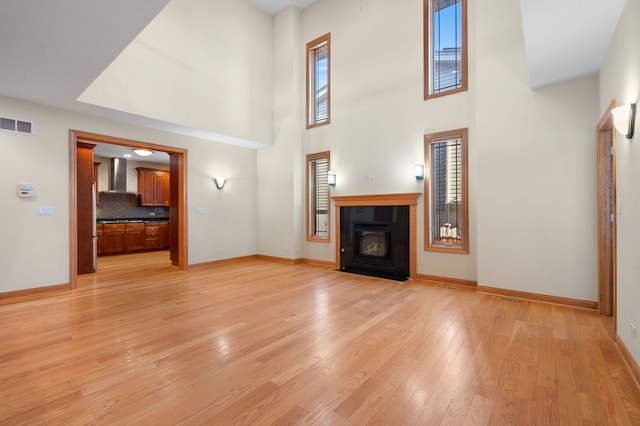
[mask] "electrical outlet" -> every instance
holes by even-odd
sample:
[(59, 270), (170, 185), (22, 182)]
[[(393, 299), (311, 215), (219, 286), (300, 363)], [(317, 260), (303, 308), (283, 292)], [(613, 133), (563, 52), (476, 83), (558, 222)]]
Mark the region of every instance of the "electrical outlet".
[(632, 335), (634, 339), (637, 337), (636, 328), (634, 324), (632, 323), (630, 323), (630, 330)]

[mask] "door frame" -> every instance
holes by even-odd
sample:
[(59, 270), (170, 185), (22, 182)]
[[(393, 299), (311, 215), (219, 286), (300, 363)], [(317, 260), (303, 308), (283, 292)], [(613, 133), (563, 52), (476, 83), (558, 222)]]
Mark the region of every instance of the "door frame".
[[(617, 231), (616, 208), (616, 133), (614, 129), (611, 111), (617, 105), (614, 98), (596, 126), (597, 158), (597, 242), (598, 260), (597, 264), (598, 270), (597, 276), (598, 286), (598, 310), (601, 315), (607, 315), (616, 318), (617, 310), (617, 268), (616, 237)], [(609, 227), (611, 220), (611, 214), (613, 214), (613, 225)], [(610, 144), (607, 137), (611, 133)], [(610, 198), (612, 201), (609, 209), (609, 202)]]
[(184, 271), (188, 269), (188, 243), (187, 206), (186, 198), (187, 190), (186, 172), (187, 168), (187, 149), (162, 145), (154, 143), (139, 141), (71, 129), (69, 129), (69, 162), (70, 186), (70, 289), (75, 289), (77, 285), (77, 170), (76, 152), (79, 140), (98, 143), (105, 143), (136, 148), (142, 148), (166, 152), (177, 159), (177, 170), (176, 177), (177, 197), (171, 196), (170, 212), (175, 211), (177, 220), (177, 259), (172, 259), (173, 265), (177, 266), (179, 270)]

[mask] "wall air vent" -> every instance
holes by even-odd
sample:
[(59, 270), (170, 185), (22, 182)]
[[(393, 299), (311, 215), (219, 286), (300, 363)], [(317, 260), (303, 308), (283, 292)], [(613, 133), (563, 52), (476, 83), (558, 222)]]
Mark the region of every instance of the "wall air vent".
[(25, 121), (9, 118), (4, 117), (0, 117), (0, 130), (18, 133), (33, 135), (34, 133), (34, 127), (32, 122)]

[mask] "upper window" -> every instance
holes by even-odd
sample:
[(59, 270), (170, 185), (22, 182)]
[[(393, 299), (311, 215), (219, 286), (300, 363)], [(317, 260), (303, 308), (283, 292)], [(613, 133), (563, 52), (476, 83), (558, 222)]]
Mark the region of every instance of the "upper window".
[(328, 124), (330, 123), (330, 33), (329, 33), (306, 44), (307, 66), (307, 128)]
[(467, 0), (424, 0), (424, 55), (425, 99), (442, 96), (467, 90)]
[(469, 253), (467, 162), (468, 128), (425, 135), (425, 147), (426, 163), (428, 167), (427, 179), (425, 179), (425, 199), (429, 210), (425, 216), (425, 249), (431, 251), (440, 251), (454, 253)]
[(329, 151), (307, 155), (307, 240), (312, 241), (329, 242), (329, 195), (328, 174), (330, 163), (330, 153)]

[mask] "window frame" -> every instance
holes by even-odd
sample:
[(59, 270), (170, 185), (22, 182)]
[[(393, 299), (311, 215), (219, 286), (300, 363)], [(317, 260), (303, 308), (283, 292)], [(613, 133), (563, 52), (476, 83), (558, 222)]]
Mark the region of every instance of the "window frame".
[[(425, 163), (427, 166), (427, 171), (424, 182), (425, 215), (424, 239), (425, 237), (425, 251), (442, 252), (456, 254), (469, 254), (469, 203), (468, 180), (468, 127), (424, 135), (424, 147)], [(433, 198), (435, 192), (432, 186), (435, 184), (434, 171), (433, 151), (432, 146), (440, 142), (459, 138), (461, 141), (461, 173), (462, 219), (461, 223), (464, 231), (460, 244), (447, 243), (443, 243), (435, 241), (435, 233), (431, 228), (431, 224), (435, 222), (434, 216), (435, 212), (434, 205), (435, 201)]]
[[(331, 89), (330, 75), (331, 55), (331, 33), (328, 33), (311, 41), (306, 44), (306, 99), (306, 128), (309, 129), (330, 124), (331, 99), (330, 95)], [(313, 65), (315, 62), (315, 52), (326, 44), (327, 54), (327, 115), (326, 120), (318, 121), (314, 113), (316, 104), (313, 87), (316, 78), (315, 73), (315, 68)]]
[(320, 236), (315, 233), (316, 226), (315, 222), (316, 218), (315, 209), (315, 197), (312, 197), (312, 189), (311, 185), (312, 173), (311, 174), (312, 163), (320, 159), (327, 159), (327, 173), (330, 169), (330, 151), (326, 151), (306, 155), (306, 160), (306, 240), (312, 242), (330, 243), (331, 227), (331, 211), (330, 188), (328, 184), (327, 185), (328, 196), (327, 203), (327, 236)]
[(423, 11), (424, 41), (423, 45), (424, 51), (423, 62), (424, 70), (424, 99), (426, 100), (445, 96), (466, 91), (468, 90), (468, 47), (467, 24), (468, 18), (467, 9), (467, 0), (460, 0), (462, 9), (461, 14), (461, 86), (457, 88), (433, 94), (430, 82), (430, 76), (432, 48), (431, 38), (432, 20), (432, 10), (431, 6), (434, 0), (423, 0)]

